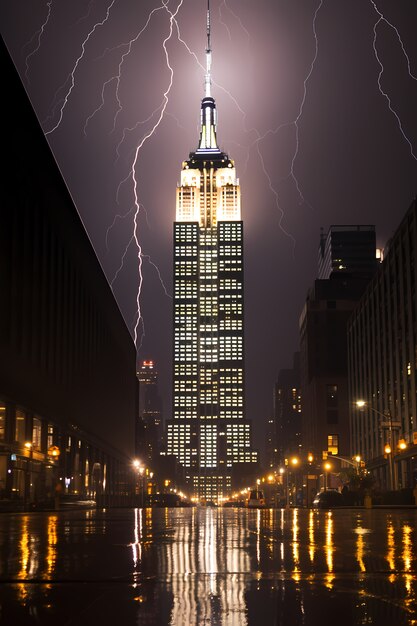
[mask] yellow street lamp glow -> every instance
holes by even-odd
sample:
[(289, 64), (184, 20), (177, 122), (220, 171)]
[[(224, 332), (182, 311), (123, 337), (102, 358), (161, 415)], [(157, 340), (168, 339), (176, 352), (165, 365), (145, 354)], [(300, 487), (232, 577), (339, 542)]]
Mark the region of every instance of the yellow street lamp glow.
[(384, 448), (385, 455), (386, 454), (390, 454), (391, 452), (391, 446), (388, 444), (386, 444)]
[(309, 453), (308, 456), (308, 462), (311, 463), (314, 459), (313, 454)]
[(354, 458), (354, 459), (358, 464), (361, 460), (361, 456), (360, 455), (356, 455)]
[(366, 404), (367, 403), (363, 400), (357, 400), (356, 402), (356, 406), (359, 408), (363, 408)]
[(296, 457), (292, 457), (290, 460), (291, 464), (295, 466), (298, 465), (299, 461), (300, 460)]
[(274, 476), (271, 474), (269, 475), (268, 476), (268, 481), (271, 482), (274, 480)]
[(28, 449), (31, 449), (32, 447), (32, 443), (30, 442), (25, 442), (24, 446)]
[(332, 468), (332, 465), (330, 463), (326, 462), (324, 465), (325, 470), (328, 471)]
[(399, 440), (398, 446), (400, 450), (405, 450), (407, 448), (407, 444), (405, 440), (404, 439), (400, 439), (402, 440)]

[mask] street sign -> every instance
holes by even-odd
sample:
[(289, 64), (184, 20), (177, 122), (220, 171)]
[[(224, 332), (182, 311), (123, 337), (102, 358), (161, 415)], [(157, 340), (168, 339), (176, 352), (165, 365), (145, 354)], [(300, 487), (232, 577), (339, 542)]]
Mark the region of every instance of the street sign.
[(381, 422), (381, 427), (384, 428), (401, 428), (401, 422), (397, 421), (387, 422), (383, 421), (385, 422)]

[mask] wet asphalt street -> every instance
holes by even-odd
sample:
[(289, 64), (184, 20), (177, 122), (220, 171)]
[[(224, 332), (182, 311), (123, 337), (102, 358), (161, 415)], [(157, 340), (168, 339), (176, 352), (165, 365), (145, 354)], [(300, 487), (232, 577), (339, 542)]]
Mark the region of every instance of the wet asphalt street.
[(332, 511), (299, 509), (285, 510), (276, 509), (254, 510), (223, 508), (162, 509), (59, 510), (55, 513), (0, 514), (0, 624), (15, 626), (36, 624), (65, 626), (102, 625), (223, 625), (234, 626), (301, 625), (340, 626), (358, 624), (393, 626), (417, 624), (417, 509), (336, 509)]

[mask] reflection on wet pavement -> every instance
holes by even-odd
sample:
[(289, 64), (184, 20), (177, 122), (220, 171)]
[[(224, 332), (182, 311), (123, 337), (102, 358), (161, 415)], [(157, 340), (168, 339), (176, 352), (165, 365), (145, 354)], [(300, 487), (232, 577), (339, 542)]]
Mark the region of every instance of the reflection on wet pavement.
[(179, 508), (175, 509), (98, 510), (24, 514), (4, 514), (0, 516), (0, 624), (51, 624), (64, 618), (63, 624), (146, 624), (182, 626), (201, 624), (236, 626), (279, 624), (291, 625), (335, 624), (417, 624), (417, 567), (416, 510), (339, 510), (329, 511), (265, 509)]

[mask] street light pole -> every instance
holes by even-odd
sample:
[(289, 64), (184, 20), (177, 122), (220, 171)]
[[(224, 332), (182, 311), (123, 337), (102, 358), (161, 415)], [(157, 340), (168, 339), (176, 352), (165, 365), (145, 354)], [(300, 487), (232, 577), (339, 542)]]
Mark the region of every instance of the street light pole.
[(330, 471), (332, 467), (330, 463), (326, 462), (324, 465), (325, 472), (324, 475), (324, 491), (327, 491), (328, 487), (328, 472)]
[(139, 467), (139, 472), (141, 479), (141, 507), (143, 510), (144, 506), (144, 472), (145, 468), (142, 466)]
[(355, 405), (359, 408), (367, 408), (383, 418), (388, 419), (388, 422), (382, 422), (380, 428), (381, 430), (387, 428), (389, 433), (388, 438), (388, 442), (385, 446), (384, 451), (388, 457), (390, 480), (390, 486), (391, 490), (396, 490), (395, 472), (393, 466), (393, 432), (394, 428), (398, 430), (401, 426), (400, 422), (393, 422), (392, 414), (390, 409), (385, 413), (382, 412), (369, 405), (363, 400), (358, 400)]
[(24, 492), (24, 508), (26, 511), (28, 501), (30, 506), (31, 476), (32, 472), (33, 456), (33, 442), (25, 442), (25, 447), (29, 452), (29, 459), (26, 459), (25, 491)]
[(347, 463), (355, 467), (357, 475), (359, 475), (359, 470), (361, 458), (358, 454), (354, 458), (355, 462), (352, 461), (342, 457), (333, 454), (329, 455), (331, 458), (335, 458)]
[(290, 508), (289, 495), (289, 466), (287, 467), (286, 478), (286, 508), (288, 509)]

